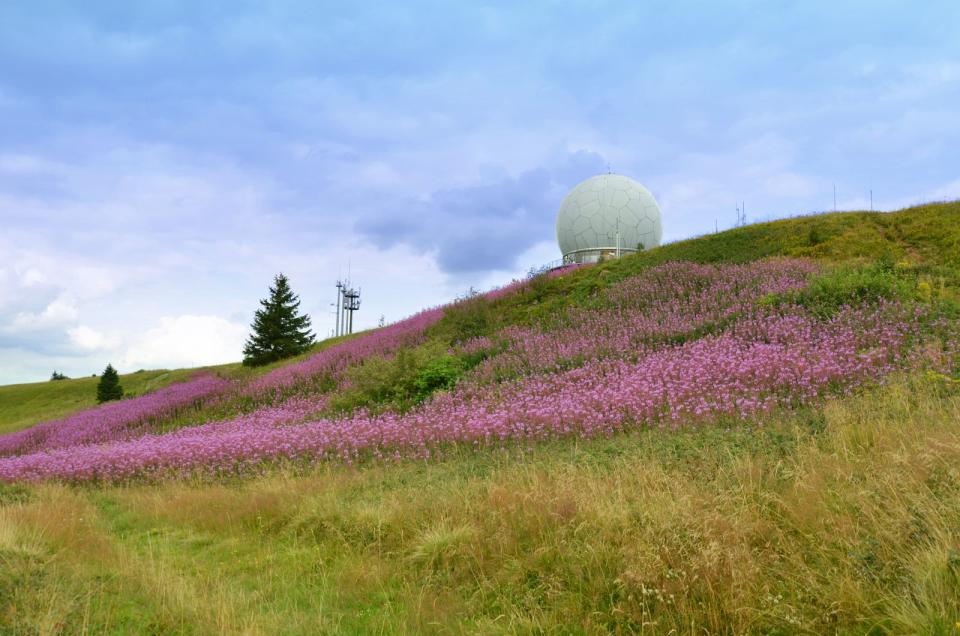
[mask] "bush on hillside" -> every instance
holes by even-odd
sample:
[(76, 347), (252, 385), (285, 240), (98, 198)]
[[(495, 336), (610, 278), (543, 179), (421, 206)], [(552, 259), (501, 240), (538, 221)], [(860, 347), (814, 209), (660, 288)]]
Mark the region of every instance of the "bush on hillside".
[(881, 300), (910, 299), (914, 297), (915, 283), (906, 272), (897, 269), (890, 258), (881, 257), (871, 266), (843, 266), (831, 269), (813, 278), (807, 288), (786, 294), (774, 296), (766, 299), (766, 303), (775, 304), (785, 302), (798, 304), (808, 309), (815, 315), (821, 318), (826, 318), (833, 315), (843, 307), (875, 303)]
[(420, 347), (400, 349), (393, 357), (370, 357), (348, 372), (346, 384), (349, 388), (339, 393), (331, 400), (330, 410), (337, 413), (351, 412), (359, 408), (364, 408), (378, 411), (391, 408), (403, 411), (424, 400), (436, 391), (448, 389), (455, 385), (468, 366), (463, 360), (450, 354), (446, 346), (440, 341), (433, 341)]
[(418, 370), (414, 382), (416, 400), (421, 401), (437, 390), (446, 390), (452, 387), (459, 379), (463, 372), (463, 363), (458, 359), (450, 355), (430, 360)]

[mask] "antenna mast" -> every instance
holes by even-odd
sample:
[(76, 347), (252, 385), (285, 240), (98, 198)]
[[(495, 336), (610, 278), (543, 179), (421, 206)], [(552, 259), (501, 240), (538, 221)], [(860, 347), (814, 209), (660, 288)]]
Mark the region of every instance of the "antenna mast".
[(342, 310), (341, 305), (341, 301), (343, 296), (342, 292), (344, 288), (344, 285), (339, 279), (336, 284), (337, 291), (336, 312), (336, 319), (334, 332), (336, 337), (341, 335), (341, 314)]
[(344, 309), (346, 314), (346, 333), (350, 334), (353, 333), (353, 315), (355, 311), (359, 310), (360, 306), (360, 290), (351, 288), (346, 288), (343, 293), (344, 303)]

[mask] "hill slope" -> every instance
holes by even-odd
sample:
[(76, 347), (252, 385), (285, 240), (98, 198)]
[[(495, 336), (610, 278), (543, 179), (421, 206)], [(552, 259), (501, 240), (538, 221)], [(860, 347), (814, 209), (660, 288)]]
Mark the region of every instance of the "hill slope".
[(53, 484), (0, 489), (0, 624), (13, 633), (222, 634), (601, 633), (775, 633), (952, 634), (960, 617), (960, 476), (960, 390), (920, 378), (829, 404), (825, 410), (772, 419), (759, 428), (644, 431), (609, 439), (543, 445), (531, 451), (467, 452), (439, 461), (347, 468), (328, 465), (306, 473), (283, 470), (240, 483), (168, 483), (76, 489)]
[[(0, 437), (0, 489), (0, 626), (9, 631), (149, 633), (644, 633), (952, 633), (960, 616), (960, 380), (960, 304), (957, 299), (960, 204), (922, 206), (889, 215), (858, 213), (807, 217), (730, 230), (593, 267), (562, 271), (430, 311), (347, 342), (329, 343), (302, 360), (230, 382), (205, 376), (120, 405)], [(756, 260), (774, 255), (816, 260)]]
[[(22, 429), (42, 421), (63, 417), (79, 410), (96, 406), (96, 387), (100, 377), (85, 377), (64, 380), (0, 386), (0, 434)], [(119, 376), (126, 397), (135, 397), (178, 382), (186, 381), (196, 373), (204, 371), (216, 371), (228, 373), (240, 365), (239, 364), (189, 369), (140, 371)]]
[[(922, 205), (891, 213), (867, 212), (845, 212), (813, 215), (746, 226), (670, 244), (552, 281), (550, 288), (538, 290), (536, 298), (519, 297), (514, 310), (504, 312), (503, 324), (528, 320), (534, 304), (538, 314), (559, 311), (571, 302), (593, 293), (600, 287), (635, 274), (645, 268), (676, 260), (710, 263), (742, 263), (773, 256), (807, 257), (827, 262), (874, 259), (883, 256), (928, 268), (956, 288), (960, 281), (960, 201)], [(18, 430), (43, 420), (57, 418), (94, 405), (96, 378), (79, 378), (65, 381), (0, 386), (0, 433)], [(211, 370), (231, 376), (243, 374), (238, 364), (207, 368), (148, 371), (123, 375), (122, 383), (129, 395), (136, 395), (187, 379), (195, 372)], [(336, 343), (339, 339), (331, 339), (318, 346), (314, 352)]]

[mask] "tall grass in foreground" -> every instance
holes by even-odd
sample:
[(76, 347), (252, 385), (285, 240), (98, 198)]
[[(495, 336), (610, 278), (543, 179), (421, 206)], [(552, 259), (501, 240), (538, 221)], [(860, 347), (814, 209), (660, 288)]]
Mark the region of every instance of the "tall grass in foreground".
[(960, 608), (960, 387), (949, 379), (914, 376), (801, 413), (773, 417), (757, 427), (635, 432), (612, 439), (555, 441), (530, 450), (470, 451), (443, 461), (349, 467), (324, 464), (305, 474), (281, 471), (235, 484), (167, 482), (154, 485), (89, 488), (51, 484), (2, 486), (0, 514), (0, 632), (45, 633), (788, 633), (956, 634)]

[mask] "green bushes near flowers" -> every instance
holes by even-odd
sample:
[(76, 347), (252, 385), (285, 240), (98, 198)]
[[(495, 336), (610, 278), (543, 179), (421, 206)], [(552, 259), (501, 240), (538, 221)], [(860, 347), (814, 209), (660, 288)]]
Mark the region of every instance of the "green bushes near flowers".
[(350, 412), (358, 408), (363, 408), (373, 411), (392, 409), (404, 411), (419, 403), (436, 391), (451, 388), (468, 368), (477, 362), (470, 358), (464, 359), (451, 354), (447, 346), (440, 340), (435, 339), (418, 347), (400, 349), (396, 355), (391, 357), (371, 357), (348, 371), (346, 384), (347, 388), (332, 398), (328, 410), (333, 414)]

